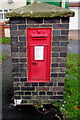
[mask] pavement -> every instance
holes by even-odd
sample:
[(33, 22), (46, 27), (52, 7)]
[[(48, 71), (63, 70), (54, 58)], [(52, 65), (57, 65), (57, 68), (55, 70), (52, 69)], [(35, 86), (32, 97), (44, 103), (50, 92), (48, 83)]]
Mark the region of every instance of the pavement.
[(69, 39), (74, 40), (80, 40), (80, 30), (69, 30)]
[(70, 40), (70, 44), (68, 44), (67, 53), (70, 54), (80, 54), (79, 50), (80, 52), (80, 41), (78, 40)]
[[(41, 114), (32, 106), (16, 107), (14, 107), (10, 100), (10, 98), (8, 96), (8, 91), (9, 93), (12, 89), (12, 75), (11, 70), (12, 72), (11, 59), (11, 46), (8, 44), (4, 45), (2, 45), (2, 53), (8, 56), (5, 60), (4, 60), (2, 65), (0, 65), (0, 71), (2, 71), (2, 75), (1, 75), (0, 76), (0, 89), (1, 92), (1, 87), (2, 87), (2, 95), (1, 93), (0, 91), (0, 94), (0, 118), (4, 118), (1, 120), (15, 120), (13, 119), (17, 120), (20, 119), (33, 120), (37, 119), (35, 120), (53, 120), (53, 117), (51, 116), (50, 118), (50, 115), (47, 115), (47, 118), (46, 116)], [(71, 40), (69, 45), (68, 43), (68, 54), (78, 54), (79, 49), (78, 49), (80, 45), (80, 41), (76, 40)], [(0, 45), (0, 52), (1, 50), (1, 43)], [(1, 101), (1, 96), (2, 96), (2, 100)], [(2, 115), (1, 112), (1, 108), (2, 110)], [(54, 120), (58, 120), (59, 119), (54, 119)], [(1, 106), (2, 103), (2, 108)], [(1, 77), (2, 76), (2, 78)]]

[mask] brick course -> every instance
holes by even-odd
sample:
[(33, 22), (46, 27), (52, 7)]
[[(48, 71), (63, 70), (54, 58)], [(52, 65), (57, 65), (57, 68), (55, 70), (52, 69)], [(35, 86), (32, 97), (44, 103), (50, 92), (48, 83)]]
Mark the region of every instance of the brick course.
[[(14, 98), (17, 99), (22, 99), (22, 105), (25, 104), (30, 104), (39, 103), (43, 104), (52, 103), (57, 99), (63, 99), (64, 87), (64, 79), (66, 71), (66, 64), (67, 46), (68, 38), (69, 18), (61, 18), (57, 17), (59, 18), (39, 18), (41, 19), (35, 18), (12, 18), (10, 19), (10, 23), (11, 29), (10, 27), (11, 33), (11, 43), (12, 61), (12, 66), (13, 70), (12, 71), (14, 83)], [(27, 72), (27, 53), (26, 55), (27, 50), (26, 39), (27, 41), (26, 34), (26, 29), (29, 28), (52, 28), (52, 51), (51, 64), (51, 68), (50, 83), (43, 83), (45, 82), (38, 83), (36, 82), (32, 83), (28, 83)]]

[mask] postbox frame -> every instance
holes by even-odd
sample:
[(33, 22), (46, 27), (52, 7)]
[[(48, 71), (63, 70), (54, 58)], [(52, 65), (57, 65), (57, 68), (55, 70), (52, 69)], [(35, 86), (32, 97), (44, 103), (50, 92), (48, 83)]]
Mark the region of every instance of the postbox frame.
[[(27, 37), (26, 43), (27, 47), (27, 50), (26, 51), (28, 60), (27, 58), (28, 65), (28, 69), (27, 74), (28, 81), (29, 83), (34, 82), (46, 82), (44, 83), (48, 82), (49, 84), (50, 80), (50, 76), (51, 70), (50, 71), (51, 65), (51, 53), (52, 39), (52, 28), (28, 28), (26, 29)], [(47, 79), (45, 80), (38, 80), (40, 79), (36, 80), (30, 80), (30, 75), (29, 71), (30, 65), (30, 60), (29, 62), (30, 58), (30, 53), (29, 48), (32, 46), (34, 50), (35, 46), (44, 46), (44, 52), (43, 59), (44, 57), (45, 53), (47, 57), (46, 60), (47, 58), (46, 67), (46, 73)], [(30, 30), (36, 30), (34, 31), (39, 30), (45, 30), (50, 31), (50, 34), (48, 38), (49, 38), (49, 40), (47, 44), (46, 42), (33, 44), (32, 42), (30, 45), (30, 42), (29, 35), (28, 35)], [(43, 41), (41, 40), (46, 41), (47, 39), (47, 34), (44, 35), (46, 36), (42, 35), (42, 37), (40, 35), (39, 38), (37, 38), (39, 37), (37, 36), (41, 34), (37, 34), (37, 35), (36, 37), (33, 33), (33, 37), (32, 35), (34, 41), (36, 38), (36, 41), (40, 41), (38, 40)], [(43, 60), (45, 59), (41, 60), (35, 60), (33, 57), (34, 61), (41, 62), (45, 61)], [(35, 54), (34, 51), (33, 49), (33, 54)], [(48, 61), (48, 66), (47, 64)]]

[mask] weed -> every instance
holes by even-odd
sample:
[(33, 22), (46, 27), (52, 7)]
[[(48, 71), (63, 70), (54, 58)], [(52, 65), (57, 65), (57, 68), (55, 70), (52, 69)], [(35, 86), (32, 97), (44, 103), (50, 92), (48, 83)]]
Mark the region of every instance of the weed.
[(10, 42), (10, 38), (8, 37), (3, 37), (5, 38), (0, 38), (0, 43), (5, 44), (9, 44)]
[(4, 60), (6, 57), (6, 55), (0, 54), (0, 62)]

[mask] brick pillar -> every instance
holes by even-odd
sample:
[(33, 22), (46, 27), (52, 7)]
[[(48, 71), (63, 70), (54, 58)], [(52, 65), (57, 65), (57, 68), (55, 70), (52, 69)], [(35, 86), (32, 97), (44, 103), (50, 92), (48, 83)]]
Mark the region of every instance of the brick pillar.
[(0, 37), (5, 37), (5, 34), (4, 29), (5, 23), (4, 22), (0, 22)]
[[(47, 104), (52, 103), (56, 100), (63, 100), (64, 89), (65, 79), (64, 79), (66, 72), (66, 64), (67, 46), (68, 39), (69, 23), (69, 18), (62, 18), (59, 17), (55, 18), (30, 18), (11, 18), (10, 22), (11, 38), (11, 45), (12, 61), (12, 65), (13, 71), (12, 69), (14, 84), (14, 99), (19, 100), (17, 99), (21, 99), (21, 104), (32, 104), (36, 103)], [(28, 83), (27, 72), (27, 56), (26, 51), (27, 53), (27, 47), (26, 42), (27, 38), (26, 29), (29, 28), (39, 28), (52, 28), (52, 49), (51, 66), (50, 83), (44, 83), (46, 82), (38, 83), (39, 82), (32, 83)]]

